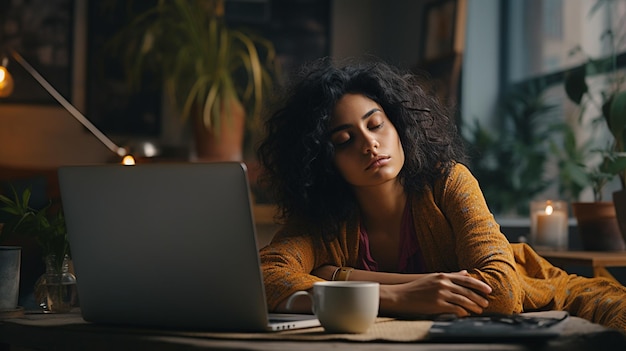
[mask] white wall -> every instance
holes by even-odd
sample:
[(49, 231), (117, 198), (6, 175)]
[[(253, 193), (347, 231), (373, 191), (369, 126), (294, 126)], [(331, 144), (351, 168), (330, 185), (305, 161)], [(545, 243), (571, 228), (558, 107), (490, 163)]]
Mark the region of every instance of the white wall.
[(495, 113), (495, 106), (499, 91), (499, 57), (500, 45), (499, 40), (500, 0), (468, 0), (467, 5), (466, 30), (465, 36), (466, 40), (462, 74), (462, 87), (461, 116), (465, 124), (472, 125), (474, 120), (479, 120), (484, 127), (493, 123), (492, 119)]

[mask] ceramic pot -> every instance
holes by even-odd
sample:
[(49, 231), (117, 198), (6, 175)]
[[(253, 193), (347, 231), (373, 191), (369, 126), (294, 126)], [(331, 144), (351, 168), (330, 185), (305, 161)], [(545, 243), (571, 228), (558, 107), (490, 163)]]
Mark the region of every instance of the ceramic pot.
[(617, 220), (622, 236), (623, 240), (626, 241), (626, 190), (622, 189), (613, 193), (613, 201), (616, 213)]
[(577, 228), (584, 250), (591, 251), (621, 251), (626, 249), (626, 245), (617, 221), (615, 208), (613, 202), (574, 202), (572, 205), (573, 213), (577, 221)]
[(18, 305), (21, 259), (21, 247), (17, 246), (0, 246), (0, 311), (8, 311), (17, 309)]

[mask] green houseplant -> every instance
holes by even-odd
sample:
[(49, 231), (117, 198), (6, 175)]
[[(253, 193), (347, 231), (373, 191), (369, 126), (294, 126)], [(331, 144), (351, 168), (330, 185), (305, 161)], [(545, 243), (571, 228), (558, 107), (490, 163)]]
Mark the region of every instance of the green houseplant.
[(0, 233), (1, 236), (24, 235), (29, 235), (34, 236), (41, 248), (44, 256), (55, 255), (60, 258), (56, 265), (60, 267), (64, 256), (69, 254), (69, 243), (67, 239), (67, 233), (63, 214), (61, 210), (51, 213), (50, 209), (51, 205), (46, 206), (41, 209), (34, 209), (29, 204), (32, 192), (31, 188), (25, 188), (21, 194), (18, 194), (16, 190), (12, 188), (13, 194), (12, 199), (4, 195), (0, 195), (0, 203), (4, 204), (0, 209), (10, 215), (9, 219), (5, 222)]
[(68, 312), (75, 300), (75, 277), (69, 271), (70, 248), (62, 209), (51, 211), (52, 203), (40, 209), (36, 209), (30, 206), (30, 200), (32, 192), (31, 188), (27, 187), (20, 194), (12, 187), (13, 199), (0, 194), (1, 210), (7, 213), (9, 217), (1, 228), (0, 237), (8, 237), (18, 235), (33, 236), (41, 249), (46, 267), (46, 271), (36, 284), (35, 293), (45, 309), (50, 312)]
[[(601, 156), (601, 161), (597, 166), (588, 168), (589, 174), (593, 182), (594, 201), (602, 201), (602, 188), (613, 176), (618, 176), (622, 187), (626, 188), (626, 91), (622, 91), (623, 75), (616, 70), (613, 56), (607, 60), (596, 61), (591, 59), (586, 63), (571, 70), (566, 73), (564, 85), (566, 93), (569, 99), (581, 107), (581, 115), (586, 109), (586, 104), (592, 104), (600, 107), (601, 114), (592, 123), (604, 122), (612, 138), (605, 149), (600, 148), (596, 150)], [(607, 64), (610, 65), (606, 90), (601, 91), (600, 95), (602, 100), (598, 102), (593, 96), (586, 81), (588, 75), (604, 71)]]
[[(618, 69), (616, 47), (621, 38), (616, 38), (616, 33), (621, 33), (620, 28), (613, 28), (609, 22), (607, 28), (603, 33), (601, 39), (608, 40), (611, 51), (608, 56), (600, 59), (588, 58), (586, 62), (565, 72), (564, 87), (567, 97), (579, 107), (578, 121), (582, 123), (585, 112), (595, 108), (599, 115), (591, 119), (592, 126), (600, 126), (608, 131), (608, 140), (606, 135), (600, 134), (603, 142), (597, 143), (593, 151), (597, 156), (595, 165), (583, 165), (592, 184), (594, 199), (593, 204), (576, 202), (572, 204), (574, 213), (578, 220), (579, 231), (586, 247), (599, 250), (614, 250), (625, 249), (624, 239), (626, 239), (626, 218), (619, 218), (626, 215), (626, 195), (625, 191), (626, 181), (626, 91), (624, 91), (624, 73)], [(603, 187), (616, 176), (620, 179), (621, 189), (613, 193), (613, 203), (603, 201)], [(600, 220), (590, 215), (597, 207), (606, 229), (606, 245), (594, 246), (600, 236), (598, 232)], [(591, 9), (590, 16), (597, 12), (602, 6), (612, 6), (611, 2), (599, 0)], [(589, 85), (588, 80), (593, 76), (606, 79), (601, 84)], [(595, 238), (586, 238), (585, 229), (589, 220), (589, 234)], [(581, 53), (581, 48), (577, 47), (571, 53)]]
[(498, 104), (497, 114), (500, 123), (498, 130), (492, 131), (482, 126), (478, 121), (472, 126), (466, 126), (465, 140), (468, 145), (471, 169), (481, 183), (486, 200), (494, 213), (501, 215), (528, 216), (530, 199), (548, 188), (552, 182), (545, 175), (545, 169), (548, 162), (548, 151), (553, 134), (560, 132), (560, 126), (556, 121), (547, 124), (545, 120), (554, 117), (554, 106), (545, 101), (543, 94), (545, 82), (537, 80), (526, 84), (514, 86), (503, 95)]
[[(224, 0), (158, 0), (155, 5), (133, 17), (128, 25), (121, 30), (110, 42), (114, 50), (122, 54), (129, 83), (136, 88), (147, 70), (162, 78), (165, 89), (183, 121), (189, 122), (194, 132), (197, 156), (201, 159), (231, 159), (238, 160), (242, 158), (243, 129), (249, 131), (255, 130), (267, 92), (271, 90), (276, 71), (274, 64), (274, 46), (270, 41), (258, 35), (228, 26), (224, 16)], [(233, 142), (234, 151), (227, 150), (217, 142)], [(205, 137), (215, 141), (207, 146)]]

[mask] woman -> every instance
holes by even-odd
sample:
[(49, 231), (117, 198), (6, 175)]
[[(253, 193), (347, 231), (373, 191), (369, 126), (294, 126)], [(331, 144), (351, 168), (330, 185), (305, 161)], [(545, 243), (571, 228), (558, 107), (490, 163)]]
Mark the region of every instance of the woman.
[(311, 312), (310, 300), (299, 299), (289, 311), (285, 307), (287, 298), (296, 291), (312, 289), (313, 282), (327, 280), (363, 280), (380, 282), (380, 315), (409, 316), (451, 313), (462, 316), (488, 312), (509, 314), (527, 311), (559, 309), (613, 328), (626, 329), (626, 288), (607, 279), (572, 276), (548, 263), (525, 244), (509, 244), (488, 208), (477, 182), (463, 162), (462, 145), (453, 122), (439, 104), (420, 87), (415, 77), (403, 74), (381, 62), (366, 62), (340, 66), (327, 59), (315, 63), (295, 86), (282, 106), (266, 121), (267, 135), (260, 145), (257, 155), (265, 170), (263, 180), (279, 206), (284, 225), (269, 244), (260, 251), (269, 309), (279, 312)]

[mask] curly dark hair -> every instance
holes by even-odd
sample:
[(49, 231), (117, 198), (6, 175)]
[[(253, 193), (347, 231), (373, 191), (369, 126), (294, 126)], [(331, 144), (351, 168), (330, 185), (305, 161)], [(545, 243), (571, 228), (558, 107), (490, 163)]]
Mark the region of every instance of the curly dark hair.
[(362, 94), (380, 105), (398, 132), (405, 155), (405, 163), (398, 176), (407, 193), (422, 192), (425, 186), (432, 186), (434, 179), (448, 174), (454, 162), (463, 162), (466, 156), (454, 122), (437, 99), (422, 88), (416, 75), (401, 72), (396, 68), (378, 60), (352, 61), (341, 65), (326, 57), (311, 63), (305, 67), (295, 84), (291, 86), (280, 106), (265, 122), (265, 137), (258, 146), (257, 155), (263, 169), (259, 184), (267, 189), (280, 209), (280, 218), (284, 221), (295, 220), (304, 221), (307, 225), (318, 229), (313, 234), (331, 238), (335, 237), (341, 224), (358, 208), (351, 188), (333, 164), (334, 150), (328, 131), (332, 112), (337, 101), (348, 92)]

